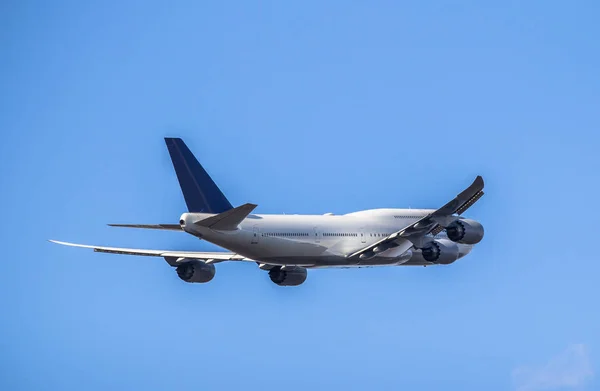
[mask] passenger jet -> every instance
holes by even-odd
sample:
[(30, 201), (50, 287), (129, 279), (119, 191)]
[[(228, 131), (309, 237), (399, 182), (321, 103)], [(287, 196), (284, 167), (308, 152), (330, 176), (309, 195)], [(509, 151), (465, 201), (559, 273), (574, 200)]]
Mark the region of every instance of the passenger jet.
[(279, 286), (298, 286), (307, 279), (307, 269), (385, 266), (412, 266), (448, 265), (467, 255), (484, 236), (483, 226), (477, 221), (463, 217), (463, 213), (483, 196), (484, 181), (479, 175), (471, 185), (439, 209), (373, 209), (338, 215), (329, 213), (322, 215), (286, 215), (254, 214), (255, 204), (249, 203), (233, 207), (183, 141), (178, 138), (164, 138), (188, 209), (181, 217), (178, 224), (108, 224), (118, 227), (181, 231), (224, 248), (228, 252), (206, 252), (135, 249), (83, 245), (50, 240), (58, 244), (92, 249), (96, 252), (131, 255), (163, 257), (183, 281), (193, 283), (207, 283), (215, 276), (215, 264), (226, 261), (242, 261), (255, 262), (260, 269), (267, 270), (271, 280)]

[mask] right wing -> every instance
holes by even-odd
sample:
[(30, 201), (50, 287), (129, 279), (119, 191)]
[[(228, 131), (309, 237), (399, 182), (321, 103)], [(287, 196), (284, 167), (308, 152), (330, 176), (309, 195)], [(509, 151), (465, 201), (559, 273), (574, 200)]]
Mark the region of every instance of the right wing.
[(484, 182), (482, 176), (478, 176), (472, 184), (444, 206), (393, 234), (348, 256), (348, 258), (360, 257), (361, 258), (369, 258), (374, 256), (378, 253), (389, 249), (401, 246), (407, 250), (414, 245), (418, 247), (422, 246), (427, 240), (425, 235), (432, 234), (434, 235), (440, 232), (453, 221), (457, 218), (453, 214), (461, 214), (474, 204), (477, 200), (483, 196), (483, 192)]
[[(164, 257), (167, 262), (172, 266), (176, 266), (190, 259), (204, 260), (210, 263), (215, 263), (229, 260), (236, 261), (251, 260), (232, 252), (204, 252), (182, 251), (160, 250), (133, 249), (87, 245), (77, 244), (53, 240), (49, 242), (68, 246), (92, 249), (96, 252), (130, 255)], [(179, 258), (182, 260), (178, 262)]]

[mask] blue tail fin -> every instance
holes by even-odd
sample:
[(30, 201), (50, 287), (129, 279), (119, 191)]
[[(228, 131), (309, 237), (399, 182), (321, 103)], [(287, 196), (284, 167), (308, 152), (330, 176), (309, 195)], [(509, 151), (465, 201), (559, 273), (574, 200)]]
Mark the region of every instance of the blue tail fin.
[(232, 209), (231, 204), (191, 152), (184, 142), (179, 138), (165, 138), (166, 144), (189, 212), (206, 213), (220, 213)]

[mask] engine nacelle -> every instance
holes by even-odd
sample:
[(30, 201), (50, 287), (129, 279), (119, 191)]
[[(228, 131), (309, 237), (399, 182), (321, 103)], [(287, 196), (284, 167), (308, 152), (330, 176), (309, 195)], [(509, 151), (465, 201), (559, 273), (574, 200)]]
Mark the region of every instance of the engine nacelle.
[(307, 276), (307, 269), (301, 267), (287, 268), (277, 267), (273, 267), (269, 272), (269, 276), (272, 281), (276, 284), (280, 286), (296, 286), (302, 284), (306, 280)]
[(484, 233), (483, 226), (477, 221), (469, 219), (459, 219), (450, 224), (446, 229), (447, 237), (454, 242), (472, 245), (479, 243), (483, 239)]
[(445, 239), (439, 239), (431, 242), (425, 247), (421, 249), (422, 256), (426, 261), (438, 264), (450, 264), (456, 261), (459, 257), (459, 249), (457, 244), (452, 241)]
[(216, 270), (214, 264), (208, 264), (202, 261), (198, 260), (193, 260), (183, 263), (178, 266), (176, 270), (178, 275), (183, 281), (191, 283), (204, 283), (208, 282), (212, 280), (215, 274)]

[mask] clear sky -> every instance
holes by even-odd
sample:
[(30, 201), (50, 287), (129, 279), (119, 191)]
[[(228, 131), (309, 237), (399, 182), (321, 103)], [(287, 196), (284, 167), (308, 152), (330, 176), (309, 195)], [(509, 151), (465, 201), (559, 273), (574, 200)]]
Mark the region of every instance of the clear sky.
[[(596, 390), (600, 388), (600, 273), (598, 213), (600, 125), (600, 5), (595, 1), (460, 2), (428, 1), (177, 2), (169, 1), (6, 1), (0, 2), (0, 183), (2, 256), (0, 274), (0, 390), (186, 390), (365, 389), (531, 391), (558, 389)], [(467, 213), (486, 225), (486, 238), (468, 257), (447, 267), (310, 271), (306, 284), (296, 288), (278, 288), (255, 264), (219, 264), (215, 279), (207, 285), (182, 283), (162, 259), (99, 254), (50, 244), (47, 239), (145, 248), (210, 250), (216, 248), (182, 233), (123, 230), (106, 227), (106, 223), (174, 223), (186, 208), (162, 137), (183, 137), (233, 204), (258, 203), (258, 213), (343, 213), (378, 207), (439, 207), (481, 174), (486, 181), (486, 195)]]

